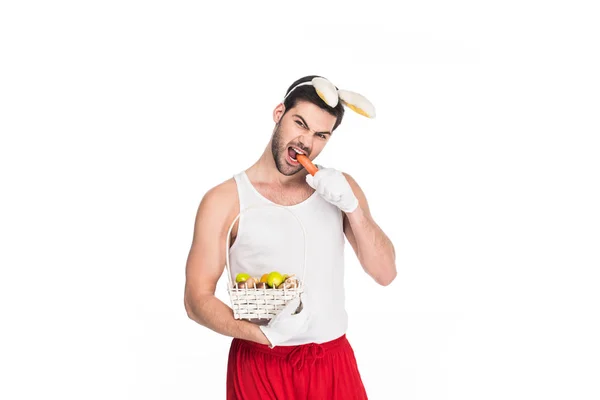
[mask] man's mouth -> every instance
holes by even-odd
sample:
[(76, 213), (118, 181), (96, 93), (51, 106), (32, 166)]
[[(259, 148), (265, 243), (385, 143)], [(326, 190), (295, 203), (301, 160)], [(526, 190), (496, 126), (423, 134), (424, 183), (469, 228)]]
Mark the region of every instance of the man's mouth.
[(293, 165), (298, 165), (298, 160), (297, 162), (296, 155), (299, 154), (307, 154), (306, 152), (294, 146), (290, 146), (287, 150), (287, 155), (289, 159)]

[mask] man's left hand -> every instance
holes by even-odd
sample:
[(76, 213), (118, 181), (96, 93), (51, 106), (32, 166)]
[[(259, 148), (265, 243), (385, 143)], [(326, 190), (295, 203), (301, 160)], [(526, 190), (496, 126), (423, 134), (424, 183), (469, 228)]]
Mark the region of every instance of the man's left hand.
[(307, 174), (306, 179), (307, 183), (321, 195), (325, 200), (339, 208), (346, 213), (351, 213), (358, 207), (359, 203), (348, 181), (341, 171), (331, 168), (326, 168), (320, 167), (314, 176)]

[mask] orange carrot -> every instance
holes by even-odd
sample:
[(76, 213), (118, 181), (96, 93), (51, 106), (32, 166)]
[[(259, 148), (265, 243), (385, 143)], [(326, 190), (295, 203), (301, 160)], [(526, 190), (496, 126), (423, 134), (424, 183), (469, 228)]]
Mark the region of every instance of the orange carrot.
[(308, 157), (302, 154), (297, 154), (296, 157), (297, 161), (304, 166), (304, 167), (310, 174), (314, 176), (318, 170), (318, 169), (311, 161)]

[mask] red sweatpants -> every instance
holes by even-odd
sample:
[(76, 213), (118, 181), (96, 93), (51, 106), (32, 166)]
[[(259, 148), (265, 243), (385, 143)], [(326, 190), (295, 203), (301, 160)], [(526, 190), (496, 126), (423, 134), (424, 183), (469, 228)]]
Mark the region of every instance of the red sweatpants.
[(368, 399), (357, 365), (353, 350), (345, 335), (339, 338), (322, 344), (313, 343), (297, 346), (277, 346), (272, 349), (265, 345), (239, 339), (233, 339), (229, 355), (227, 373), (227, 400), (359, 400)]

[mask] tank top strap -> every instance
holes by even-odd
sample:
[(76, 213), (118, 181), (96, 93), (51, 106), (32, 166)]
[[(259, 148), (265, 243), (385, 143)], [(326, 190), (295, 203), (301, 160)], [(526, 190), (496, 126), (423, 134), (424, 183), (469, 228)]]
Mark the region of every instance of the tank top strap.
[(255, 189), (252, 185), (244, 171), (240, 171), (233, 176), (237, 185), (238, 196), (239, 198), (240, 210), (243, 210), (248, 207), (257, 205), (268, 204), (266, 200), (257, 194)]

